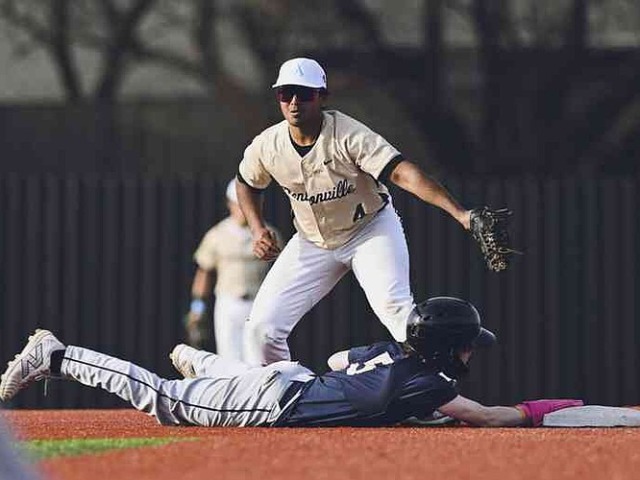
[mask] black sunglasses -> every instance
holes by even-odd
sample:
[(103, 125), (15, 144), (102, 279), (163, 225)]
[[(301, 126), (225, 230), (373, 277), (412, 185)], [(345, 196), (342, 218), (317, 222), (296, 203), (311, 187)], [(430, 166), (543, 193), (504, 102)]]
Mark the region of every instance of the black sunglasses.
[(306, 102), (313, 101), (319, 93), (319, 90), (314, 88), (299, 86), (284, 86), (276, 88), (276, 97), (279, 102), (290, 103), (295, 95), (299, 102)]

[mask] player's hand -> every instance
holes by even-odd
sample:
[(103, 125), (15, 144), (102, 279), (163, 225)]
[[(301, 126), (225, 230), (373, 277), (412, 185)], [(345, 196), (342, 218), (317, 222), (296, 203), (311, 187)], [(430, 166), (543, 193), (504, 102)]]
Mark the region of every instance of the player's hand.
[(465, 210), (458, 216), (456, 218), (463, 227), (466, 230), (470, 230), (470, 222), (472, 210)]
[(528, 422), (532, 426), (539, 426), (543, 423), (544, 415), (563, 409), (573, 407), (581, 406), (584, 404), (582, 400), (576, 399), (544, 399), (540, 400), (526, 401), (515, 406), (524, 414), (524, 415)]
[(256, 257), (262, 260), (269, 261), (275, 259), (281, 251), (276, 238), (275, 234), (265, 227), (255, 233), (253, 239), (253, 252)]

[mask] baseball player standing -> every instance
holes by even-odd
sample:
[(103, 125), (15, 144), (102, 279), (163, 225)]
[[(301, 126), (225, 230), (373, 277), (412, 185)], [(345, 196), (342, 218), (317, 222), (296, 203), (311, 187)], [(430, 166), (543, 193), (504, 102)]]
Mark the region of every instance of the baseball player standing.
[[(217, 275), (215, 286), (215, 304), (213, 315), (217, 354), (242, 361), (244, 327), (252, 306), (254, 297), (270, 266), (269, 262), (257, 258), (252, 252), (252, 237), (245, 218), (238, 204), (236, 193), (236, 183), (233, 179), (227, 186), (226, 195), (229, 216), (211, 228), (203, 237), (194, 255), (194, 260), (198, 266), (193, 281), (191, 290), (192, 296), (191, 308), (187, 316), (186, 324), (188, 340), (191, 345), (200, 347), (205, 339), (205, 322), (206, 298), (211, 294), (214, 271)], [(277, 245), (281, 245), (280, 235), (273, 227), (269, 226), (275, 236)]]
[[(256, 365), (291, 359), (286, 339), (300, 318), (328, 293), (347, 271), (353, 271), (375, 313), (397, 341), (404, 341), (407, 323), (415, 313), (409, 277), (409, 256), (404, 232), (385, 183), (391, 182), (421, 199), (446, 211), (465, 228), (469, 229), (470, 211), (465, 209), (437, 182), (408, 160), (390, 143), (358, 121), (336, 110), (322, 110), (328, 95), (326, 75), (322, 67), (313, 59), (295, 58), (283, 63), (274, 87), (284, 120), (260, 133), (246, 149), (238, 172), (238, 199), (253, 236), (253, 249), (258, 258), (268, 260), (278, 257), (257, 294), (245, 332), (245, 360)], [(261, 192), (274, 179), (290, 198), (297, 231), (281, 253), (263, 218)]]

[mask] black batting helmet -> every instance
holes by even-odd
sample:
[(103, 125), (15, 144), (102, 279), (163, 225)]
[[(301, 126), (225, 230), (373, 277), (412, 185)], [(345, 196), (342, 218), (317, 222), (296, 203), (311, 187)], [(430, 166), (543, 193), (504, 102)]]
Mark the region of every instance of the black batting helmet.
[(496, 339), (494, 334), (481, 326), (480, 316), (476, 308), (470, 303), (464, 300), (452, 297), (433, 297), (415, 306), (419, 317), (407, 326), (407, 342), (424, 360), (437, 366), (446, 373), (455, 377), (465, 373), (467, 369), (458, 357), (458, 353), (461, 349), (488, 346), (492, 345)]

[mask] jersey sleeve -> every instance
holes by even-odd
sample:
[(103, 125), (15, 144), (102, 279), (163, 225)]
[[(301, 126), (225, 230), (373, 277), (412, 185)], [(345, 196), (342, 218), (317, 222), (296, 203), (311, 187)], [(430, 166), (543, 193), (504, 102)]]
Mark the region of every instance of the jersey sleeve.
[(215, 270), (218, 264), (219, 258), (217, 246), (217, 236), (215, 228), (211, 228), (204, 236), (195, 252), (193, 257), (196, 264), (203, 270), (208, 271)]
[(263, 161), (262, 143), (260, 135), (252, 140), (252, 143), (245, 149), (243, 158), (239, 166), (239, 174), (243, 182), (256, 189), (265, 189), (271, 183), (272, 177), (265, 167)]
[(451, 401), (458, 396), (458, 393), (455, 382), (443, 378), (437, 375), (437, 383), (439, 387), (435, 389), (435, 402), (437, 405), (436, 409), (441, 406)]
[(399, 422), (411, 416), (416, 416), (423, 417), (431, 414), (440, 407), (451, 401), (458, 396), (455, 380), (442, 378), (438, 373), (432, 373), (430, 374), (414, 375), (409, 379), (403, 382), (402, 390), (399, 396), (393, 403), (389, 410), (395, 418), (395, 422)]
[(348, 352), (348, 359), (349, 363), (364, 363), (381, 354), (385, 353), (389, 353), (391, 358), (394, 360), (402, 356), (402, 350), (396, 342), (379, 342), (369, 345), (351, 348)]
[(348, 351), (348, 363), (357, 363), (361, 361), (367, 356), (367, 352), (369, 352), (372, 347), (370, 344), (366, 346), (354, 347)]
[(360, 169), (378, 179), (381, 173), (389, 162), (397, 158), (402, 158), (401, 153), (383, 137), (357, 121), (352, 120), (353, 124), (347, 128), (347, 149), (350, 156), (355, 163)]

